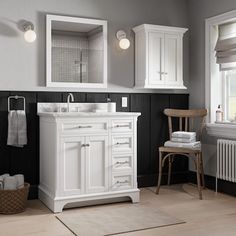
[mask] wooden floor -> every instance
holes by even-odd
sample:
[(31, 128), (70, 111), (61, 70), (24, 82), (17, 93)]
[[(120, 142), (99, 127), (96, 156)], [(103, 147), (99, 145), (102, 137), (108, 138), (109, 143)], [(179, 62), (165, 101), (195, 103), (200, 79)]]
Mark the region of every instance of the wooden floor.
[[(158, 228), (123, 234), (119, 234), (119, 236), (161, 236), (166, 235), (197, 236), (236, 236), (236, 198), (222, 194), (215, 195), (213, 191), (205, 190), (203, 192), (204, 200), (198, 200), (198, 194), (196, 190), (196, 187), (189, 184), (162, 187), (160, 191), (160, 195), (155, 195), (153, 192), (154, 188), (141, 189), (141, 201), (156, 201), (156, 207), (165, 212), (186, 222), (186, 223), (177, 225)], [(29, 201), (29, 206), (26, 212), (21, 214), (8, 216), (0, 215), (0, 235), (5, 236), (37, 235), (42, 236), (69, 236), (73, 235), (63, 224), (59, 222), (51, 212), (38, 200)]]

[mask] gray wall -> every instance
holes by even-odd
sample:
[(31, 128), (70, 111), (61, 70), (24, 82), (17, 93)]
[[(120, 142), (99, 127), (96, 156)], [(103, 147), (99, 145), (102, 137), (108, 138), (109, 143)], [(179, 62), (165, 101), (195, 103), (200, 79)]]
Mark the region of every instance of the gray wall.
[[(9, 0), (5, 1), (0, 1), (0, 46), (1, 90), (47, 90), (45, 87), (45, 17), (46, 13), (103, 19), (108, 20), (108, 73), (109, 91), (122, 91), (133, 92), (134, 76), (134, 36), (131, 30), (134, 26), (145, 23), (150, 23), (171, 26), (188, 27), (187, 0), (91, 0)], [(18, 29), (20, 25), (21, 20), (28, 20), (34, 22), (38, 38), (35, 43), (31, 44), (25, 42), (23, 38), (23, 33)], [(118, 49), (115, 34), (118, 29), (125, 29), (131, 41), (131, 46), (129, 50), (123, 52)], [(188, 33), (185, 38), (184, 67), (184, 75), (185, 83), (188, 87), (188, 79), (189, 75), (188, 70)]]
[[(205, 103), (205, 19), (211, 17), (236, 9), (236, 0), (188, 0), (189, 8), (189, 12), (190, 34), (190, 78), (190, 106), (193, 108), (197, 108), (204, 107)], [(203, 148), (205, 163), (205, 172), (210, 175), (215, 176), (216, 160), (216, 138), (207, 136), (205, 132), (203, 143), (204, 142)], [(192, 164), (189, 168), (193, 169)]]

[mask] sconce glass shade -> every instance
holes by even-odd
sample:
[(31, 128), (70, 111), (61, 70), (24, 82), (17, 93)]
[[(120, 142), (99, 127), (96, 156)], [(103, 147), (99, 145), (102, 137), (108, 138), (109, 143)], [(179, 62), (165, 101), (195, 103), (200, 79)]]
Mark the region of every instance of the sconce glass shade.
[(36, 35), (35, 31), (31, 29), (27, 29), (29, 30), (25, 31), (24, 35), (24, 39), (28, 42), (31, 43), (35, 41), (37, 36)]
[(119, 45), (121, 49), (125, 50), (129, 48), (130, 46), (130, 42), (127, 38), (123, 38), (119, 41)]

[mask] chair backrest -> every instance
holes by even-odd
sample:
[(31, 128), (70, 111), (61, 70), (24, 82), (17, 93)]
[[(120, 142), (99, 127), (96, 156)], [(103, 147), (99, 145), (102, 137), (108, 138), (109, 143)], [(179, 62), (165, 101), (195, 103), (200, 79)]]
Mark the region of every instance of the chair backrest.
[(166, 109), (165, 108), (164, 113), (168, 117), (169, 135), (171, 139), (171, 135), (173, 130), (172, 122), (173, 122), (172, 118), (178, 118), (178, 122), (179, 126), (178, 130), (181, 131), (193, 131), (197, 133), (197, 137), (200, 141), (201, 140), (203, 125), (204, 127), (205, 119), (207, 114), (207, 110), (205, 109), (182, 110), (179, 109)]

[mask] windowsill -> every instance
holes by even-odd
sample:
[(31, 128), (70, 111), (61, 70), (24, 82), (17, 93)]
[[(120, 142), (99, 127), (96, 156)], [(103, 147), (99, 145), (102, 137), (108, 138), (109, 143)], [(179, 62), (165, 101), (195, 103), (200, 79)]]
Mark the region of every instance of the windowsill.
[(208, 135), (223, 138), (227, 138), (236, 139), (236, 122), (222, 122), (220, 123), (207, 123), (206, 126), (207, 133)]

